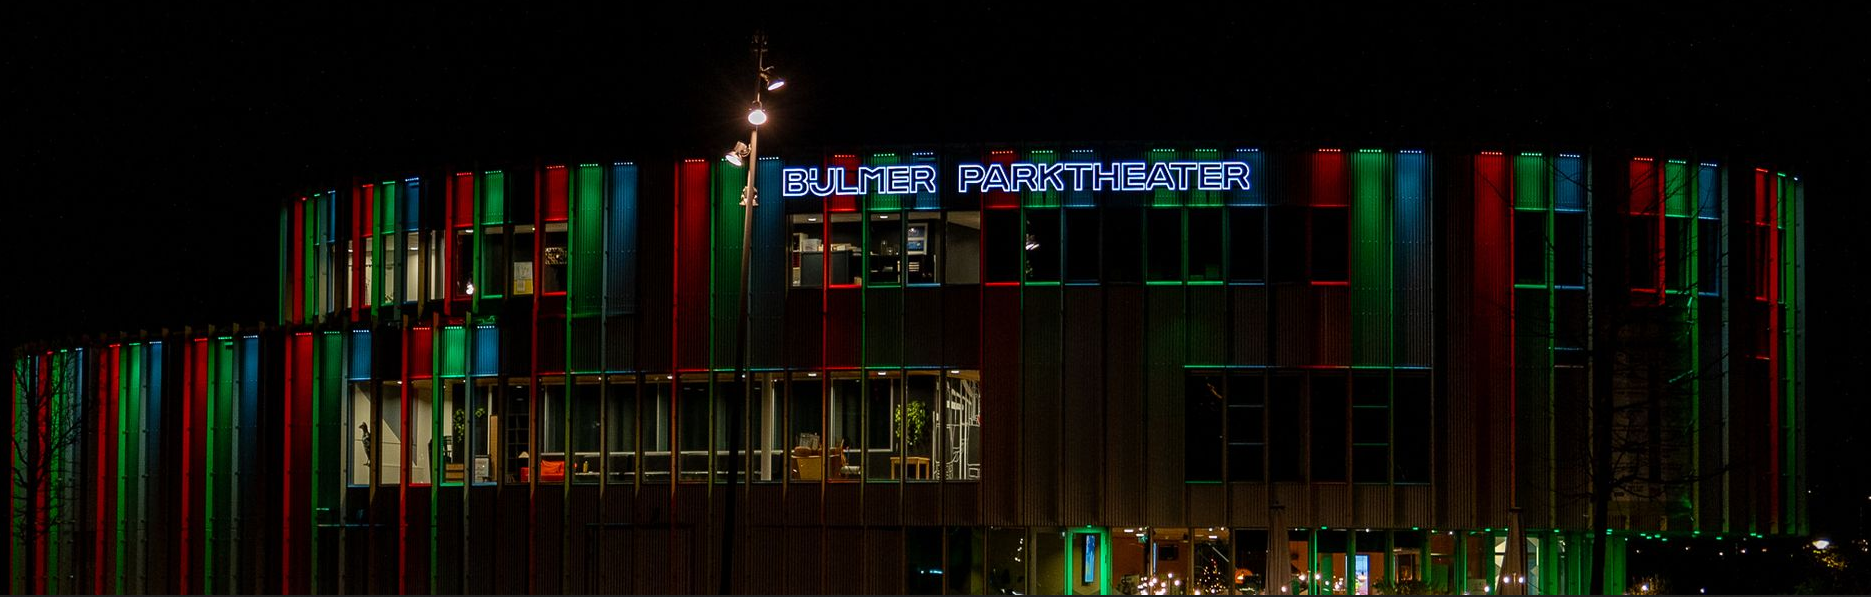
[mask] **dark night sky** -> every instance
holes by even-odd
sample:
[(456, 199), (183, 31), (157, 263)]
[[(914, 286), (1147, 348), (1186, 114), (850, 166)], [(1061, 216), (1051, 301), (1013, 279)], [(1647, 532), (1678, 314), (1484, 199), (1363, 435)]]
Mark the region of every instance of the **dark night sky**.
[(15, 7), (4, 23), (5, 169), (1, 345), (110, 331), (263, 321), (274, 312), (278, 202), (307, 191), (446, 167), (525, 166), (536, 160), (661, 159), (718, 155), (737, 138), (750, 86), (747, 36), (758, 27), (770, 33), (772, 57), (793, 84), (769, 104), (776, 120), (762, 137), (765, 155), (812, 153), (823, 147), (1043, 140), (1223, 141), (1246, 144), (1400, 146), (1456, 143), (1629, 148), (1669, 155), (1734, 155), (1801, 174), (1810, 183), (1811, 431), (1819, 529), (1843, 534), (1868, 504), (1861, 454), (1870, 453), (1865, 390), (1836, 372), (1866, 369), (1865, 310), (1850, 308), (1866, 289), (1848, 223), (1871, 214), (1850, 178), (1871, 165), (1851, 144), (1866, 140), (1871, 66), (1863, 39), (1871, 13), (1805, 14), (1755, 3), (1746, 7), (1627, 8), (1591, 16), (1569, 3), (1536, 3), (1537, 12), (1510, 15), (1492, 3), (1425, 13), (1406, 11), (1284, 13), (1263, 7), (1158, 10), (1159, 3), (1133, 3), (1118, 9), (1045, 10), (962, 3), (940, 12), (748, 9), (707, 4), (696, 14), (666, 15), (619, 7), (546, 10), (393, 9), (349, 14), (256, 12), (255, 8), (53, 12)]

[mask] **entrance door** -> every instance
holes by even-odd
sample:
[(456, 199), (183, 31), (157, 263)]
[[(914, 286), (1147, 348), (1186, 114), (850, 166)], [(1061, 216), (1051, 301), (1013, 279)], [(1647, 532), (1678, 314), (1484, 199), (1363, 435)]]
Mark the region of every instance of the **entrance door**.
[(1081, 527), (1069, 530), (1065, 567), (1066, 585), (1071, 595), (1094, 595), (1109, 594), (1109, 532), (1101, 528)]

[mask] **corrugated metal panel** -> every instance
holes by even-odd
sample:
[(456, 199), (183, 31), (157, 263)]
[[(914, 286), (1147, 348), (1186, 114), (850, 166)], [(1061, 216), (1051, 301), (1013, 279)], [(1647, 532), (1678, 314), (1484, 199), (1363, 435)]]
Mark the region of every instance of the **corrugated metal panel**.
[(674, 221), (673, 304), (676, 356), (676, 366), (684, 369), (709, 367), (710, 323), (710, 255), (711, 244), (709, 207), (712, 203), (709, 180), (709, 166), (706, 161), (692, 160), (680, 164), (673, 200), (677, 211)]
[(823, 594), (829, 592), (823, 582), (825, 574), (821, 567), (827, 540), (824, 528), (814, 527), (791, 527), (786, 529), (786, 550), (776, 558), (785, 562), (785, 579), (786, 591), (793, 594)]
[(830, 528), (826, 530), (824, 543), (825, 555), (823, 562), (824, 594), (854, 594), (867, 593), (865, 579), (865, 551), (869, 551), (865, 531), (860, 528)]
[[(593, 580), (586, 572), (592, 568), (604, 565), (606, 561), (592, 558), (600, 536), (590, 532), (590, 524), (600, 521), (601, 514), (598, 485), (573, 485), (569, 489), (561, 538), (564, 543), (560, 568), (565, 578), (560, 592), (589, 594), (597, 589), (593, 584)], [(425, 544), (427, 540), (426, 534), (420, 536)]]
[(1103, 327), (1081, 323), (1103, 320), (1102, 292), (1097, 288), (1069, 287), (1064, 290), (1064, 320), (1075, 324), (1062, 326), (1063, 353), (1061, 394), (1063, 449), (1061, 456), (1062, 474), (1058, 490), (1061, 503), (1060, 523), (1069, 526), (1101, 523), (1105, 435), (1104, 380), (1102, 359), (1106, 344)]
[[(982, 346), (982, 482), (984, 486), (984, 515), (990, 524), (1018, 524), (1021, 506), (1020, 498), (1021, 478), (1020, 459), (1021, 439), (1017, 430), (1023, 429), (1020, 407), (1021, 395), (1021, 339), (1010, 333), (1011, 338), (1001, 337)], [(1021, 325), (1019, 287), (991, 287), (986, 289), (984, 300), (983, 327), (994, 330), (1019, 330)]]
[(1549, 292), (1544, 289), (1515, 290), (1516, 332), (1514, 393), (1517, 404), (1514, 420), (1517, 475), (1515, 475), (1524, 524), (1538, 526), (1534, 521), (1550, 518), (1551, 501), (1546, 496), (1553, 483), (1552, 448), (1551, 443), (1554, 406), (1551, 391), (1552, 354), (1550, 349), (1552, 316), (1549, 310)]
[(1350, 291), (1347, 286), (1313, 286), (1312, 290), (1317, 302), (1315, 314), (1317, 324), (1316, 333), (1319, 341), (1315, 346), (1316, 352), (1310, 364), (1330, 366), (1350, 365), (1351, 351)]
[(1141, 423), (1145, 417), (1143, 369), (1135, 364), (1143, 362), (1144, 301), (1142, 288), (1134, 286), (1107, 286), (1104, 290), (1106, 298), (1105, 340), (1105, 458), (1104, 491), (1106, 523), (1110, 525), (1142, 525), (1145, 519), (1144, 471), (1145, 461), (1145, 435)]
[(1185, 328), (1188, 332), (1185, 363), (1192, 365), (1219, 365), (1227, 362), (1226, 352), (1230, 343), (1226, 335), (1230, 328), (1227, 309), (1229, 299), (1223, 286), (1190, 286), (1187, 290), (1187, 320)]
[(864, 363), (868, 366), (897, 366), (903, 364), (904, 321), (902, 300), (904, 291), (900, 288), (867, 288), (864, 293)]
[(1345, 527), (1352, 525), (1352, 511), (1351, 488), (1349, 484), (1339, 483), (1315, 483), (1310, 485), (1314, 506), (1311, 518), (1307, 519), (1320, 526)]
[(1360, 365), (1382, 365), (1391, 363), (1393, 291), (1392, 272), (1393, 228), (1391, 211), (1389, 154), (1362, 151), (1352, 155), (1352, 205), (1350, 211), (1351, 250), (1349, 279), (1350, 283), (1353, 349), (1352, 363)]
[(1237, 365), (1268, 365), (1270, 340), (1268, 321), (1268, 290), (1266, 286), (1251, 285), (1229, 286), (1232, 309), (1230, 315), (1232, 326), (1230, 363)]
[(1145, 491), (1148, 502), (1148, 521), (1153, 525), (1176, 525), (1183, 523), (1185, 506), (1183, 493), (1185, 444), (1181, 439), (1185, 431), (1184, 376), (1181, 366), (1185, 362), (1184, 293), (1181, 286), (1147, 286), (1145, 377), (1146, 473)]
[(1352, 487), (1353, 507), (1353, 517), (1350, 526), (1369, 528), (1394, 528), (1393, 515), (1393, 486), (1389, 485), (1357, 484)]
[(1431, 209), (1429, 195), (1429, 158), (1423, 153), (1403, 153), (1396, 156), (1395, 163), (1393, 255), (1396, 266), (1394, 274), (1396, 293), (1398, 364), (1422, 366), (1429, 366), (1434, 341), (1433, 318), (1434, 308), (1432, 292), (1433, 277)]
[(787, 293), (785, 301), (784, 332), (786, 351), (785, 361), (787, 366), (796, 369), (812, 369), (820, 367), (822, 362), (823, 319), (822, 314), (824, 296), (821, 291), (795, 289)]
[(788, 483), (785, 495), (785, 523), (789, 525), (816, 525), (820, 523), (823, 496), (822, 485), (818, 483)]
[[(865, 533), (864, 568), (865, 592), (871, 594), (899, 594), (903, 592), (902, 581), (904, 576), (903, 547), (904, 538), (901, 527), (869, 528)], [(838, 571), (828, 571), (828, 574), (836, 574)]]
[(980, 526), (985, 524), (981, 511), (982, 483), (973, 482), (969, 483), (945, 483), (941, 485), (941, 510), (944, 524), (952, 526)]
[(1229, 483), (1229, 525), (1235, 527), (1267, 528), (1270, 523), (1271, 486), (1263, 483)]
[[(783, 363), (785, 300), (790, 279), (786, 246), (789, 238), (784, 210), (775, 205), (765, 209), (755, 209), (748, 304), (750, 321), (749, 340), (749, 366), (759, 368), (778, 367)], [(780, 161), (770, 158), (760, 160), (758, 186), (766, 197), (778, 197), (781, 171)]]
[(1186, 513), (1188, 526), (1201, 527), (1225, 526), (1229, 523), (1228, 508), (1228, 485), (1219, 483), (1185, 484), (1187, 504)]
[(1395, 486), (1395, 493), (1397, 517), (1395, 527), (1415, 527), (1430, 528), (1436, 526), (1434, 493), (1429, 486), (1423, 485)]
[(906, 525), (939, 525), (943, 523), (940, 511), (942, 491), (941, 485), (930, 483), (908, 483), (902, 488), (903, 498), (899, 520)]
[(864, 525), (892, 525), (901, 523), (902, 483), (882, 483), (868, 482), (863, 484), (862, 506)]
[(943, 363), (949, 366), (965, 369), (979, 369), (981, 361), (981, 287), (972, 285), (946, 287), (942, 289), (943, 303)]
[(826, 367), (861, 367), (859, 344), (862, 340), (860, 327), (862, 320), (862, 290), (857, 288), (830, 288), (826, 293), (825, 343)]
[(1302, 524), (1313, 519), (1315, 508), (1306, 484), (1296, 483), (1274, 483), (1272, 487), (1273, 505), (1277, 505), (1283, 508), (1282, 516), (1284, 520), (1291, 524)]
[(946, 325), (944, 317), (945, 311), (941, 303), (943, 290), (936, 288), (908, 288), (903, 291), (904, 298), (903, 311), (906, 315), (903, 319), (904, 333), (902, 338), (903, 348), (902, 359), (905, 365), (912, 367), (943, 364), (942, 345)]
[(739, 545), (735, 561), (741, 572), (734, 585), (735, 591), (743, 591), (748, 594), (780, 594), (789, 591), (786, 582), (788, 558), (779, 556), (778, 551), (784, 551), (787, 528), (775, 526), (753, 526), (747, 530), (747, 540)]
[(840, 482), (824, 484), (823, 515), (824, 525), (854, 525), (861, 524), (860, 495), (860, 484), (855, 482)]
[(1029, 525), (1058, 525), (1062, 469), (1061, 452), (1061, 421), (1064, 411), (1061, 401), (1061, 352), (1062, 300), (1060, 287), (1024, 287), (1022, 299), (1021, 356), (1021, 386), (1022, 408), (1020, 448), (1023, 459), (1020, 478), (1023, 485), (1024, 507), (1023, 523)]
[(1273, 306), (1269, 315), (1274, 327), (1273, 344), (1274, 348), (1273, 361), (1275, 365), (1286, 367), (1313, 365), (1318, 330), (1314, 324), (1313, 313), (1315, 309), (1310, 285), (1279, 284), (1272, 286)]

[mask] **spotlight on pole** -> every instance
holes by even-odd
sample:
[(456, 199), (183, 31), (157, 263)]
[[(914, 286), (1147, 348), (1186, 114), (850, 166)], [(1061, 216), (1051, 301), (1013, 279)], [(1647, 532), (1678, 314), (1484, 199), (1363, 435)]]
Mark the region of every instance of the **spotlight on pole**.
[(763, 109), (757, 107), (749, 112), (747, 119), (749, 123), (755, 126), (763, 125), (767, 120), (767, 116)]
[(725, 155), (725, 159), (731, 164), (737, 167), (743, 166), (750, 152), (749, 148), (746, 143), (737, 141), (733, 149)]

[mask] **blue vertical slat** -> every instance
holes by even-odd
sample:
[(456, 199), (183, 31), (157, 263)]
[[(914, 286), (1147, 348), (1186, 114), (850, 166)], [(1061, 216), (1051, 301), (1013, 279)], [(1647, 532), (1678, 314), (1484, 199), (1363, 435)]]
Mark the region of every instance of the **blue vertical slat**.
[(469, 374), (476, 377), (497, 375), (499, 370), (499, 330), (497, 326), (489, 325), (476, 326), (473, 346), (472, 369)]
[(1555, 209), (1559, 211), (1571, 211), (1578, 212), (1584, 210), (1584, 190), (1583, 161), (1578, 155), (1564, 154), (1553, 160), (1555, 181), (1554, 187)]
[(1395, 331), (1396, 363), (1402, 365), (1428, 365), (1433, 311), (1431, 295), (1431, 248), (1428, 197), (1428, 157), (1421, 152), (1401, 152), (1396, 155), (1394, 175), (1393, 249), (1396, 311)]
[(1697, 177), (1697, 198), (1698, 206), (1697, 217), (1704, 219), (1719, 219), (1719, 197), (1720, 191), (1719, 166), (1712, 164), (1702, 164), (1698, 166)]
[(366, 381), (371, 379), (372, 362), (371, 353), (371, 332), (367, 330), (359, 330), (351, 332), (349, 339), (348, 361), (349, 365), (346, 379), (353, 381)]
[(1245, 191), (1237, 190), (1226, 191), (1225, 200), (1227, 206), (1263, 206), (1267, 204), (1267, 194), (1270, 189), (1268, 172), (1264, 167), (1264, 155), (1257, 149), (1236, 149), (1228, 152), (1226, 160), (1246, 162), (1249, 166), (1249, 189)]
[[(785, 302), (785, 287), (789, 281), (786, 249), (787, 229), (785, 212), (780, 193), (782, 162), (776, 158), (761, 158), (757, 184), (762, 202), (755, 210), (749, 287), (750, 347), (750, 367), (779, 367), (783, 342), (780, 332)], [(939, 195), (931, 193), (928, 199), (930, 206), (938, 205)], [(933, 159), (933, 155), (918, 155), (915, 160)], [(924, 199), (919, 194), (916, 199), (919, 206)]]
[(408, 178), (403, 181), (403, 190), (401, 199), (403, 208), (401, 229), (405, 231), (420, 231), (421, 182), (419, 178)]
[[(921, 192), (917, 193), (909, 206), (912, 209), (937, 209), (941, 207), (940, 202), (939, 181), (937, 191)], [(930, 152), (918, 152), (911, 155), (910, 163), (934, 167), (940, 170), (936, 156)], [(760, 183), (762, 188), (768, 188), (769, 184), (764, 177)], [(772, 183), (772, 188), (777, 191), (778, 187), (777, 183)], [(775, 192), (771, 196), (779, 199), (779, 194)], [(775, 180), (777, 181), (777, 172)], [(938, 173), (938, 182), (940, 177)]]
[(637, 310), (636, 286), (637, 256), (638, 168), (634, 163), (618, 163), (611, 166), (608, 194), (608, 216), (606, 236), (606, 263), (605, 316), (632, 314)]
[[(1071, 207), (1091, 207), (1096, 205), (1095, 195), (1087, 186), (1085, 190), (1077, 190), (1064, 193), (1063, 205)], [(1070, 151), (1062, 161), (1079, 162), (1097, 162), (1096, 154), (1091, 150), (1079, 149)]]

